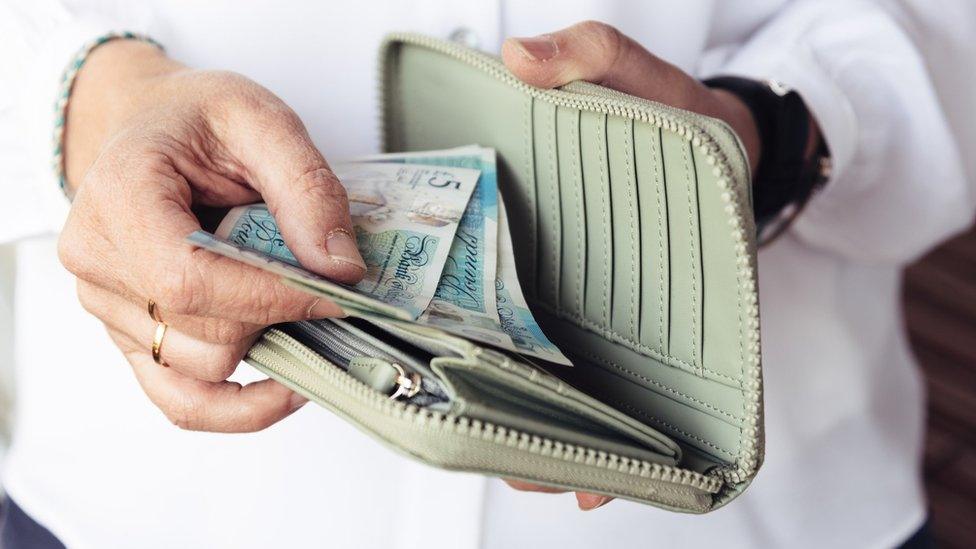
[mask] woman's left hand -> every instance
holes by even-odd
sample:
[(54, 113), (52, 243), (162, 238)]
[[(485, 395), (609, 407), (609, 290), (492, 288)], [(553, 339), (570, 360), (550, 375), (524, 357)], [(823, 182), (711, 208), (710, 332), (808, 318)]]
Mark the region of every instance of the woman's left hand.
[[(586, 21), (553, 33), (527, 38), (508, 38), (502, 46), (502, 56), (507, 67), (524, 82), (542, 88), (558, 87), (576, 80), (583, 80), (609, 87), (628, 94), (720, 119), (729, 124), (743, 141), (753, 172), (758, 164), (760, 153), (760, 141), (755, 123), (749, 110), (737, 97), (725, 91), (709, 88), (685, 72), (650, 53), (639, 44), (613, 27), (600, 22)], [(612, 501), (611, 497), (577, 491), (576, 495), (580, 509), (590, 510)], [(554, 493), (563, 491), (514, 480), (508, 482), (514, 489)]]

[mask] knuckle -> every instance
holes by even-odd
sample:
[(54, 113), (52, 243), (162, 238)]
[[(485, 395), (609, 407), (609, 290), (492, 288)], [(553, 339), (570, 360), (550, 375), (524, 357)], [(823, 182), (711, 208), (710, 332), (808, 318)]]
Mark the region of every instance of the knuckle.
[(239, 349), (233, 346), (225, 345), (215, 347), (208, 358), (206, 366), (201, 373), (201, 380), (211, 382), (220, 382), (225, 380), (233, 374), (239, 364), (242, 355)]
[(619, 31), (613, 26), (601, 21), (593, 20), (586, 20), (575, 25), (576, 30), (581, 34), (591, 39), (611, 42), (619, 39)]
[(339, 202), (345, 203), (348, 199), (347, 191), (331, 169), (323, 166), (307, 170), (299, 176), (295, 184), (299, 191), (304, 194), (305, 198), (318, 201)]
[(577, 29), (582, 37), (601, 52), (609, 62), (613, 60), (617, 57), (623, 43), (623, 37), (620, 31), (614, 26), (599, 21), (589, 20), (578, 24)]
[(105, 254), (108, 250), (96, 250), (96, 243), (105, 243), (105, 239), (93, 228), (97, 222), (91, 219), (88, 209), (83, 204), (74, 206), (67, 219), (57, 242), (57, 254), (59, 262), (70, 272), (80, 278), (86, 279), (90, 278), (97, 272), (99, 265), (94, 259)]
[(265, 112), (270, 116), (277, 127), (289, 133), (305, 133), (305, 128), (304, 123), (298, 114), (290, 107), (276, 97), (265, 106)]
[(263, 401), (258, 402), (245, 402), (241, 404), (238, 412), (238, 416), (241, 420), (238, 426), (239, 430), (246, 432), (250, 432), (259, 431), (271, 426), (278, 420), (283, 411), (275, 408), (268, 408), (268, 403)]
[(260, 325), (268, 325), (286, 320), (302, 320), (306, 319), (306, 313), (314, 298), (295, 297), (286, 287), (279, 285), (265, 287), (255, 291), (252, 298), (255, 304), (256, 320)]
[(200, 312), (207, 298), (207, 288), (202, 275), (198, 269), (190, 267), (185, 264), (180, 268), (160, 269), (157, 273), (154, 285), (155, 291), (154, 296), (149, 296), (156, 301), (164, 311), (181, 315), (194, 315)]
[(204, 411), (204, 405), (200, 400), (190, 395), (180, 393), (175, 396), (163, 406), (161, 408), (164, 414), (171, 423), (181, 429), (186, 430), (200, 430), (202, 427), (202, 419)]
[(248, 93), (242, 99), (244, 110), (248, 113), (249, 121), (256, 135), (269, 136), (273, 139), (291, 138), (296, 134), (301, 135), (305, 133), (304, 124), (296, 112), (275, 96), (267, 97), (259, 93)]
[(57, 245), (57, 253), (59, 261), (71, 274), (80, 275), (85, 255), (79, 248), (76, 236), (74, 224), (70, 216), (65, 225), (64, 229), (59, 237)]
[(204, 71), (204, 75), (209, 82), (207, 93), (207, 102), (209, 111), (222, 119), (250, 125), (256, 135), (265, 135), (269, 132), (284, 130), (305, 132), (304, 125), (297, 113), (272, 92), (243, 75), (229, 71)]
[(208, 341), (222, 345), (232, 344), (241, 341), (251, 334), (251, 330), (246, 325), (241, 322), (229, 321), (218, 319), (213, 319), (206, 322), (203, 327), (203, 338)]
[(229, 112), (240, 109), (247, 109), (257, 106), (257, 95), (255, 91), (256, 85), (244, 75), (232, 71), (222, 70), (202, 70), (196, 72), (200, 82), (206, 82), (203, 91), (206, 95), (207, 102), (212, 108), (220, 111)]
[(290, 129), (305, 128), (298, 114), (272, 92), (242, 75), (231, 72), (216, 72), (213, 77), (219, 84), (217, 89), (223, 89), (224, 93), (220, 94), (217, 103), (218, 108), (224, 112), (241, 114), (250, 117), (251, 121), (267, 129)]
[(97, 308), (95, 299), (92, 291), (83, 284), (79, 283), (76, 289), (78, 300), (84, 310), (91, 314), (96, 315)]

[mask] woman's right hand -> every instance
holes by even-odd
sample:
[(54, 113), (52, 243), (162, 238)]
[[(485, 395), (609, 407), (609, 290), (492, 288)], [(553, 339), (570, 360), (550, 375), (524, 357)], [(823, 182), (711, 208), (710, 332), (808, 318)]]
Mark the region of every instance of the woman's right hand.
[[(237, 74), (186, 69), (147, 43), (117, 39), (96, 49), (79, 73), (71, 97), (65, 134), (66, 174), (74, 201), (59, 242), (59, 257), (66, 268), (78, 277), (78, 295), (83, 306), (104, 322), (111, 336), (129, 361), (144, 391), (172, 422), (184, 429), (216, 431), (251, 431), (265, 428), (299, 408), (306, 400), (270, 379), (244, 386), (226, 381), (263, 329), (272, 323), (342, 315), (335, 303), (287, 288), (273, 274), (197, 249), (183, 240), (201, 225), (191, 208), (199, 205), (223, 207), (265, 200), (278, 221), (285, 241), (304, 266), (339, 282), (356, 283), (366, 271), (354, 241), (345, 192), (295, 113), (270, 91)], [(169, 327), (161, 348), (166, 367), (156, 364), (150, 353), (156, 325), (146, 310), (151, 299)]]

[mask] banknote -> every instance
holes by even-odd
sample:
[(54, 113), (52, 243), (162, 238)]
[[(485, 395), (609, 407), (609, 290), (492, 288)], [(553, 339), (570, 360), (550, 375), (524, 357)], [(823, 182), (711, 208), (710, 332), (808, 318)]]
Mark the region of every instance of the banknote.
[(524, 298), (516, 271), (514, 252), (505, 209), (503, 201), (499, 201), (499, 216), (498, 252), (496, 286), (496, 299), (499, 319), (501, 327), (510, 338), (516, 351), (523, 354), (536, 357), (559, 364), (573, 365), (545, 335), (534, 318)]
[[(466, 168), (371, 162), (335, 164), (332, 168), (347, 190), (357, 244), (367, 266), (365, 277), (354, 287), (356, 292), (406, 312), (412, 320), (418, 318), (428, 306), (435, 293), (458, 227), (480, 175), (480, 170)], [(297, 267), (299, 263), (282, 239), (276, 222), (264, 203), (235, 207), (222, 221), (215, 236), (240, 248), (249, 248)]]
[(365, 157), (366, 161), (465, 167), (479, 170), (481, 174), (476, 187), (461, 220), (446, 263), (433, 298), (417, 322), (429, 325), (482, 342), (512, 349), (511, 339), (501, 330), (497, 312), (495, 287), (498, 225), (498, 193), (495, 154), (493, 149), (476, 146), (468, 146), (446, 150), (388, 154)]
[(188, 236), (187, 242), (221, 255), (265, 270), (282, 277), (290, 285), (305, 291), (322, 295), (332, 300), (348, 312), (364, 312), (383, 315), (404, 320), (414, 319), (407, 311), (361, 294), (353, 287), (331, 281), (319, 275), (301, 268), (296, 262), (285, 261), (278, 256), (256, 248), (220, 238), (210, 233), (198, 230)]

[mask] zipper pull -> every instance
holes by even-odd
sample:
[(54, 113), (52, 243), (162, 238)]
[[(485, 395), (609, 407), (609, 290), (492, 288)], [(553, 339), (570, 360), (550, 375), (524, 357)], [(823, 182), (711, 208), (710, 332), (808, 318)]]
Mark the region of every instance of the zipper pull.
[(381, 393), (387, 394), (391, 400), (414, 397), (421, 390), (421, 376), (415, 372), (407, 372), (405, 368), (399, 364), (390, 362), (377, 357), (355, 357), (349, 360), (348, 373), (355, 378)]
[(392, 400), (396, 400), (401, 397), (410, 398), (416, 395), (421, 389), (421, 376), (415, 372), (406, 372), (402, 366), (396, 363), (390, 364), (397, 370), (398, 375), (395, 381), (397, 385), (396, 391), (388, 397)]

